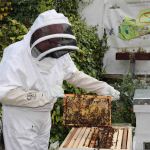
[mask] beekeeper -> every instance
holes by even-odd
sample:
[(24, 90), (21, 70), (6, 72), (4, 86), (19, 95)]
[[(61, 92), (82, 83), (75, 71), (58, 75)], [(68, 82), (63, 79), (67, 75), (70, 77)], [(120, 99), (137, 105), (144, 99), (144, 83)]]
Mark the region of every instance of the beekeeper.
[(53, 10), (49, 10), (39, 15), (31, 27), (29, 32), (25, 35), (23, 40), (10, 45), (4, 51), (3, 57), (0, 66), (0, 71), (1, 75), (0, 80), (0, 100), (3, 106), (3, 130), (4, 134), (5, 150), (47, 150), (48, 148), (51, 124), (51, 119), (50, 112), (58, 97), (64, 97), (64, 92), (62, 88), (63, 79), (76, 86), (95, 93), (99, 95), (111, 95), (115, 99), (119, 99), (119, 92), (105, 82), (99, 81), (85, 74), (77, 69), (69, 54), (69, 52), (78, 50), (76, 39), (71, 29), (71, 25), (68, 20), (64, 15)]

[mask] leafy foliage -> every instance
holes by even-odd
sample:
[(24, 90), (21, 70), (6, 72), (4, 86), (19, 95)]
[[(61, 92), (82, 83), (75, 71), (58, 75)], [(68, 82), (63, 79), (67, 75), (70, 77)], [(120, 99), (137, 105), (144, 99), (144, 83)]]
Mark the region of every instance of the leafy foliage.
[(95, 59), (93, 56), (95, 51), (97, 51), (97, 54), (103, 52), (101, 49), (100, 41), (97, 34), (92, 34), (95, 33), (96, 33), (96, 28), (88, 27), (84, 21), (81, 21), (80, 17), (72, 16), (69, 18), (71, 23), (72, 23), (72, 27), (78, 42), (79, 51), (76, 51), (78, 52), (72, 54), (72, 57), (76, 64), (79, 69), (79, 70), (83, 70), (86, 73), (94, 77), (95, 77), (97, 73), (99, 70), (96, 68), (94, 67), (98, 67), (96, 64)]
[(52, 124), (51, 137), (50, 142), (53, 143), (56, 141), (59, 141), (60, 143), (63, 142), (64, 139), (68, 133), (70, 129), (71, 128), (65, 127), (64, 128), (63, 121), (63, 115), (62, 117), (63, 111), (63, 99), (59, 99), (55, 105), (55, 106), (52, 113)]
[(11, 4), (11, 1), (7, 0), (8, 1), (3, 1), (1, 2), (0, 0), (0, 21), (1, 21), (10, 13), (8, 12), (12, 10)]
[(27, 29), (24, 25), (15, 20), (8, 18), (4, 21), (6, 22), (2, 25), (0, 32), (0, 42), (1, 40), (0, 47), (0, 56), (2, 56), (3, 50), (4, 48), (10, 44), (18, 41), (22, 39), (24, 34), (27, 33), (28, 30)]
[(112, 108), (112, 122), (115, 123), (130, 123), (135, 126), (135, 115), (133, 111), (133, 98), (135, 89), (140, 88), (148, 88), (148, 87), (143, 80), (139, 79), (134, 79), (130, 76), (132, 75), (126, 75), (119, 81), (118, 81), (112, 85), (120, 91), (120, 101), (114, 102), (113, 101)]
[[(11, 17), (16, 20), (24, 24), (25, 25), (27, 26), (25, 27), (30, 27), (30, 26), (34, 20), (34, 19), (38, 14), (37, 7), (38, 1), (32, 0), (33, 1), (29, 0), (16, 0), (12, 2), (12, 5), (14, 9), (13, 10), (11, 13)], [(21, 8), (23, 9), (20, 9)]]

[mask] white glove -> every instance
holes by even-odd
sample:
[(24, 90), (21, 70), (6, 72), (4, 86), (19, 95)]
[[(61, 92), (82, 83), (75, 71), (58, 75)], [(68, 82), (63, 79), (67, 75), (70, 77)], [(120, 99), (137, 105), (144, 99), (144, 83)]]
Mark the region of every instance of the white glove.
[(76, 86), (77, 87), (83, 88), (84, 89), (89, 92), (93, 92), (97, 94), (98, 95), (112, 96), (113, 98), (113, 100), (115, 100), (119, 99), (120, 92), (116, 90), (111, 86), (105, 82), (101, 81), (99, 81), (96, 79), (80, 71), (76, 71), (69, 79), (67, 79), (68, 82)]
[(110, 96), (112, 96), (112, 99), (113, 101), (121, 99), (120, 98), (120, 92), (116, 90), (111, 86), (109, 88), (111, 89), (107, 91), (110, 91)]
[(101, 89), (96, 93), (99, 95), (111, 96), (113, 101), (121, 99), (120, 98), (120, 92), (116, 90), (111, 86), (105, 82), (103, 83), (105, 83), (102, 89)]
[(43, 93), (39, 91), (31, 90), (27, 90), (27, 91), (23, 89), (20, 87), (15, 89), (14, 89), (8, 92), (7, 94), (1, 101), (2, 104), (5, 105), (17, 106), (24, 107), (34, 107), (32, 108), (37, 107), (44, 106), (46, 104), (50, 102), (49, 98)]

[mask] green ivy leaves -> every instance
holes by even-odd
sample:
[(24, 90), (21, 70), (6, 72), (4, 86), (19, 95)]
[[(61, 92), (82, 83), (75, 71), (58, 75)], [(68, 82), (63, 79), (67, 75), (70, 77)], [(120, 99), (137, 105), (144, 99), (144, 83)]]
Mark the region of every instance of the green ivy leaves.
[(8, 1), (0, 1), (0, 21), (2, 21), (9, 13), (12, 9), (11, 5), (11, 1), (7, 0)]
[(22, 39), (24, 34), (26, 34), (28, 30), (27, 29), (24, 25), (20, 23), (16, 20), (9, 18), (8, 17), (5, 21), (5, 22), (2, 26), (0, 33), (0, 42), (1, 40), (0, 47), (0, 54), (2, 57), (2, 53), (4, 49), (4, 48), (12, 43), (13, 43)]

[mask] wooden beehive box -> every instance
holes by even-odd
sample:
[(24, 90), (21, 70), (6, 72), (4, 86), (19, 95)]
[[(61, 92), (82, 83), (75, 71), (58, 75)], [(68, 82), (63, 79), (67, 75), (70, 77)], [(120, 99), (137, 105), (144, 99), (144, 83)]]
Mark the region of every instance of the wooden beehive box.
[[(61, 145), (59, 149), (60, 150), (132, 150), (132, 127), (126, 126), (111, 126), (113, 127), (109, 129), (90, 127), (86, 127), (72, 128), (68, 135), (64, 141)], [(96, 137), (99, 136), (99, 138)]]
[(73, 127), (64, 141), (61, 145), (59, 149), (60, 150), (132, 150), (132, 127), (126, 126), (112, 126), (111, 123), (111, 97), (109, 96), (105, 96), (83, 95), (78, 95), (68, 94), (64, 99), (64, 112), (63, 117), (64, 125)]
[(64, 101), (64, 112), (63, 117), (64, 125), (68, 126), (79, 127), (85, 127), (83, 126), (93, 127), (106, 126), (111, 125), (111, 97), (109, 96), (105, 96), (87, 95), (77, 95), (69, 94), (65, 96)]

